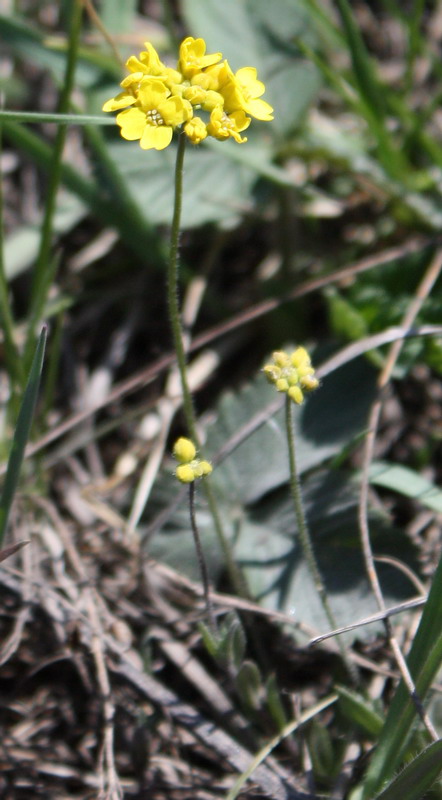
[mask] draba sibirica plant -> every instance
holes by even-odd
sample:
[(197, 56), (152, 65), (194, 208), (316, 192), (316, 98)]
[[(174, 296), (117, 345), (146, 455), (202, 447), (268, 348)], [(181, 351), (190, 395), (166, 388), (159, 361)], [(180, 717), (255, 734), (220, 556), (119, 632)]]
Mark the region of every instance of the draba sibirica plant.
[(304, 347), (299, 347), (290, 354), (284, 351), (275, 351), (273, 354), (273, 362), (264, 366), (263, 371), (269, 382), (274, 384), (277, 391), (284, 393), (298, 405), (303, 403), (305, 394), (319, 387), (319, 381), (314, 374), (315, 371), (311, 364), (310, 356)]
[(181, 436), (176, 442), (173, 449), (174, 456), (179, 463), (175, 470), (175, 474), (178, 480), (183, 483), (191, 483), (197, 479), (211, 474), (213, 468), (210, 462), (201, 459), (196, 456), (196, 447), (190, 439)]
[(142, 149), (162, 150), (171, 143), (174, 131), (183, 131), (191, 143), (198, 144), (208, 136), (221, 140), (233, 139), (240, 144), (248, 140), (240, 134), (250, 126), (252, 116), (258, 120), (269, 121), (273, 119), (273, 108), (261, 98), (266, 88), (257, 78), (257, 70), (253, 67), (243, 67), (234, 73), (221, 53), (206, 54), (206, 42), (201, 38), (188, 37), (181, 43), (176, 70), (163, 64), (152, 44), (145, 43), (146, 49), (137, 56), (131, 56), (125, 64), (130, 73), (121, 82), (122, 91), (103, 105), (103, 112), (119, 111), (116, 120), (123, 138), (127, 140), (138, 140)]

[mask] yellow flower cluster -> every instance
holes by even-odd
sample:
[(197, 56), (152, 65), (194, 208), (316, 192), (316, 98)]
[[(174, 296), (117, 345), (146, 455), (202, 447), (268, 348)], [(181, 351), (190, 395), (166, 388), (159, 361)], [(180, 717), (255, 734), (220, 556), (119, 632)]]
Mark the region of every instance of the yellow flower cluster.
[(149, 43), (145, 43), (146, 50), (140, 53), (139, 57), (131, 56), (125, 64), (130, 73), (120, 84), (123, 90), (116, 97), (109, 100), (102, 106), (105, 112), (120, 111), (116, 118), (123, 138), (127, 140), (139, 140), (141, 148), (162, 150), (170, 144), (175, 129), (180, 128), (194, 144), (198, 144), (208, 136), (221, 140), (232, 138), (240, 144), (248, 140), (240, 134), (249, 127), (252, 117), (267, 121), (273, 119), (273, 108), (260, 97), (265, 91), (265, 85), (257, 79), (257, 70), (252, 67), (245, 67), (234, 73), (221, 53), (207, 54), (204, 39), (189, 37), (181, 43), (177, 70), (166, 66), (161, 61), (154, 47)]
[(319, 381), (314, 375), (314, 369), (311, 365), (311, 359), (305, 348), (299, 347), (290, 354), (283, 351), (275, 351), (273, 354), (273, 363), (264, 366), (263, 371), (269, 381), (275, 385), (277, 391), (286, 393), (296, 404), (302, 404), (304, 397), (304, 392), (309, 392), (315, 389), (319, 386)]
[(199, 478), (209, 475), (212, 471), (212, 466), (208, 461), (202, 460), (196, 457), (196, 450), (195, 446), (191, 440), (181, 436), (176, 442), (173, 449), (173, 453), (179, 464), (176, 469), (175, 473), (177, 478), (183, 483), (190, 483)]

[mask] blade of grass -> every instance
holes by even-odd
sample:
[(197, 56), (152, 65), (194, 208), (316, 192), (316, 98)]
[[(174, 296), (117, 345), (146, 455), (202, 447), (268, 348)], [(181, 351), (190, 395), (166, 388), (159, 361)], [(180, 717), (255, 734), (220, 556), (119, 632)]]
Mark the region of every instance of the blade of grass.
[(421, 800), (437, 779), (442, 770), (442, 739), (431, 744), (409, 763), (401, 773), (390, 783), (388, 787), (377, 796), (376, 800)]
[(47, 330), (44, 326), (39, 337), (18, 417), (8, 463), (0, 501), (0, 546), (3, 540), (12, 504), (19, 480), (20, 470), (24, 455), (25, 449), (29, 436), (40, 384), (46, 342)]
[(0, 109), (0, 120), (11, 121), (34, 124), (39, 123), (53, 123), (61, 125), (65, 124), (86, 125), (90, 124), (115, 126), (115, 119), (114, 117), (72, 113), (54, 113), (32, 112), (15, 111)]
[[(40, 247), (33, 275), (24, 354), (24, 365), (26, 369), (30, 362), (34, 345), (35, 331), (42, 318), (48, 294), (55, 272), (58, 260), (50, 258), (52, 242), (53, 224), (58, 189), (61, 181), (62, 158), (66, 136), (67, 127), (64, 123), (58, 128), (52, 151), (52, 158), (42, 227)], [(70, 4), (70, 19), (69, 44), (63, 85), (58, 108), (61, 113), (69, 111), (70, 97), (74, 86), (75, 74), (82, 19), (82, 4), (72, 0)]]

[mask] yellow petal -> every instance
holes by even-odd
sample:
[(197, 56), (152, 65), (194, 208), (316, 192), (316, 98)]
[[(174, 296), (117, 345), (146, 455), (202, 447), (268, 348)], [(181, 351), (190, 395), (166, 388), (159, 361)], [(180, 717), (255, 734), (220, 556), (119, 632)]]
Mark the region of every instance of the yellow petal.
[(127, 140), (135, 140), (140, 139), (146, 126), (146, 118), (144, 113), (138, 108), (132, 108), (124, 111), (117, 115), (116, 120), (117, 124), (121, 126), (121, 136)]
[(137, 101), (133, 95), (126, 92), (122, 92), (114, 98), (110, 99), (103, 104), (102, 111), (109, 112), (119, 110), (135, 103)]
[(143, 149), (152, 149), (161, 150), (167, 147), (171, 143), (173, 131), (171, 127), (165, 126), (155, 126), (147, 125), (140, 140), (140, 147)]

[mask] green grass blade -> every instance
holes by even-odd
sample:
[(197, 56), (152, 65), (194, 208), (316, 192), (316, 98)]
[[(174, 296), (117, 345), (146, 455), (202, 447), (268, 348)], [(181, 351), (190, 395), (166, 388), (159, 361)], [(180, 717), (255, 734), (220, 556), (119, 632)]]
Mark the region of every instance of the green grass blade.
[(44, 356), (47, 333), (47, 328), (43, 327), (38, 340), (27, 383), (23, 396), (8, 462), (0, 503), (0, 546), (3, 540), (12, 504), (19, 480), (20, 470), (24, 455), (25, 448), (28, 441), (39, 389)]
[(376, 117), (381, 120), (384, 116), (383, 95), (379, 91), (380, 87), (374, 73), (374, 69), (367, 51), (359, 29), (356, 24), (349, 6), (347, 0), (335, 0), (337, 5), (345, 35), (347, 45), (351, 55), (354, 74), (360, 92)]
[[(53, 155), (49, 175), (41, 233), (41, 238), (38, 256), (32, 275), (32, 281), (24, 355), (25, 370), (31, 362), (35, 336), (35, 331), (42, 320), (49, 291), (55, 275), (58, 260), (50, 257), (53, 238), (53, 222), (55, 213), (58, 189), (61, 182), (62, 161), (67, 129), (67, 125), (62, 125), (57, 130), (53, 146)], [(59, 102), (59, 109), (61, 113), (69, 111), (70, 97), (75, 85), (75, 74), (82, 21), (82, 5), (71, 1), (69, 11), (69, 47), (67, 53), (63, 84)]]
[(39, 123), (52, 123), (62, 125), (86, 125), (90, 124), (115, 126), (115, 117), (111, 116), (70, 113), (50, 113), (34, 112), (12, 111), (11, 110), (0, 110), (0, 120), (13, 121), (32, 124)]
[(390, 783), (388, 787), (377, 796), (376, 800), (421, 800), (437, 779), (442, 770), (442, 739), (431, 744), (425, 749)]
[[(378, 744), (364, 780), (361, 795), (365, 800), (374, 796), (399, 766), (414, 727), (416, 712), (415, 707), (402, 680), (392, 700)], [(407, 662), (420, 699), (424, 698), (442, 663), (442, 557), (435, 573), (427, 601)]]

